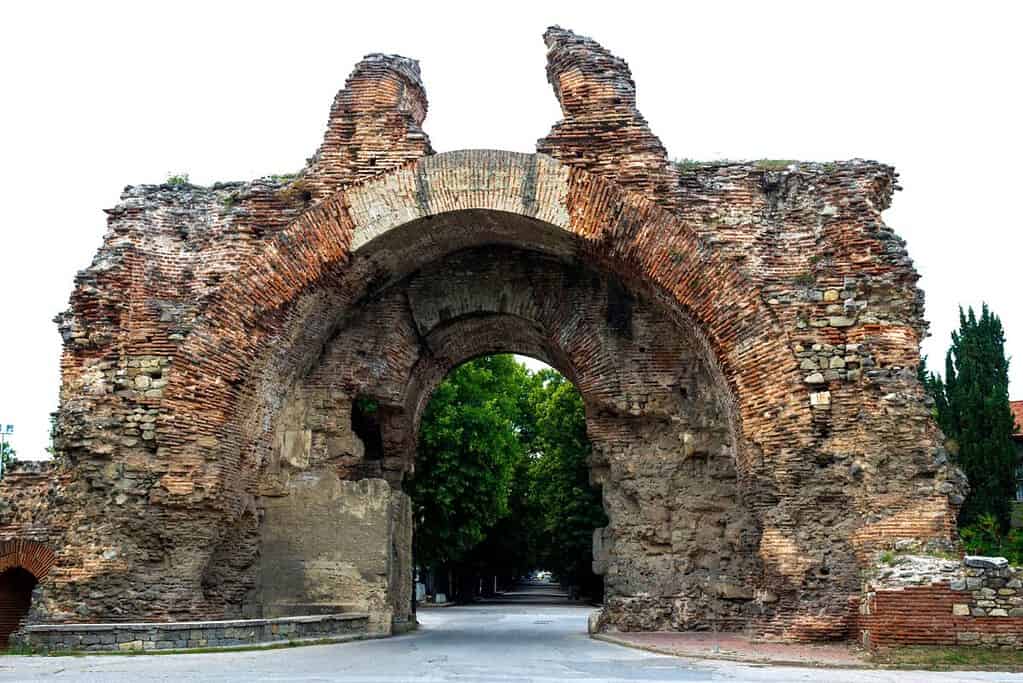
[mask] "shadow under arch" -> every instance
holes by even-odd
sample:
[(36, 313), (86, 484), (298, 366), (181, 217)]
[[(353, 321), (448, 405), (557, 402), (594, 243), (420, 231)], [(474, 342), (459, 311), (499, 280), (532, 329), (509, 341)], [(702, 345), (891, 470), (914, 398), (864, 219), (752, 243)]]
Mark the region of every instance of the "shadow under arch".
[[(244, 386), (266, 366), (267, 353), (283, 344), (314, 346), (332, 332), (338, 322), (323, 315), (317, 296), (335, 310), (348, 311), (368, 293), (402, 275), (401, 257), (438, 258), (453, 250), (501, 239), (502, 226), (529, 227), (536, 241), (516, 244), (569, 258), (582, 258), (633, 285), (647, 288), (673, 313), (700, 331), (707, 354), (732, 389), (736, 420), (747, 439), (766, 440), (781, 427), (763, 414), (778, 409), (764, 383), (777, 380), (779, 366), (799, 386), (798, 368), (783, 330), (740, 272), (671, 213), (604, 180), (570, 169), (543, 155), (469, 150), (426, 157), (416, 163), (346, 189), (312, 209), (276, 237), (225, 286), (177, 353), (167, 390), (178, 436), (164, 448), (169, 458), (205, 435), (215, 436), (230, 450), (247, 451), (238, 433), (238, 417), (255, 388)], [(232, 486), (225, 479), (241, 464), (236, 457), (194, 464), (210, 480), (208, 494)], [(446, 217), (471, 216), (476, 223), (456, 236), (433, 227)], [(290, 362), (295, 377), (314, 361), (314, 354), (286, 354), (272, 360), (279, 366)], [(165, 476), (169, 491), (194, 492), (181, 479), (192, 471)], [(773, 378), (762, 370), (768, 363), (775, 368)]]
[[(328, 564), (329, 547), (305, 543), (304, 523), (284, 497), (309, 495), (307, 509), (323, 507), (301, 482), (342, 480), (386, 480), (398, 492), (406, 474), (413, 473), (420, 418), (432, 391), (453, 368), (480, 355), (514, 352), (534, 356), (561, 370), (579, 390), (585, 406), (587, 431), (593, 450), (591, 477), (605, 492), (605, 509), (611, 521), (598, 542), (612, 600), (608, 613), (618, 620), (638, 620), (646, 605), (640, 595), (685, 595), (691, 606), (685, 614), (661, 614), (658, 625), (733, 628), (747, 620), (745, 606), (725, 604), (720, 594), (757, 581), (760, 573), (756, 549), (760, 529), (739, 488), (757, 483), (737, 473), (738, 438), (728, 414), (728, 391), (705, 360), (695, 339), (641, 292), (631, 292), (616, 276), (546, 253), (490, 242), (484, 245), (451, 253), (379, 288), (360, 301), (357, 312), (341, 320), (326, 344), (313, 350), (318, 359), (283, 398), (268, 428), (276, 437), (262, 440), (267, 468), (260, 489), (282, 497), (282, 503), (269, 503), (265, 520), (278, 544), (264, 555), (279, 558), (289, 578), (269, 587), (267, 604), (306, 604), (298, 578), (305, 571), (288, 558), (314, 558), (317, 568)], [(371, 459), (356, 426), (355, 404), (364, 399), (374, 402), (384, 457)], [(405, 608), (400, 599), (391, 605), (399, 618)], [(309, 443), (298, 455), (288, 444)], [(402, 576), (400, 550), (393, 565)], [(285, 444), (276, 452), (269, 443)], [(390, 577), (397, 586), (407, 581)]]

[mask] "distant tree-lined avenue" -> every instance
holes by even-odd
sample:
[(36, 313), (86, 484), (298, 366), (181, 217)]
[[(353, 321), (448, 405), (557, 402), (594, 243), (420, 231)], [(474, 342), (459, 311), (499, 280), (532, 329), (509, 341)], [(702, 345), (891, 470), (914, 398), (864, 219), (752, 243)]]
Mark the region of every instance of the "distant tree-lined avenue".
[(436, 390), (426, 410), (420, 431), (415, 476), (408, 484), (416, 519), (415, 558), (418, 565), (433, 571), (443, 583), (458, 576), (449, 593), (473, 592), (477, 577), (497, 577), (504, 582), (538, 567), (552, 570), (563, 582), (578, 586), (592, 594), (600, 593), (600, 580), (591, 573), (592, 530), (607, 524), (598, 491), (589, 485), (588, 461), (590, 446), (586, 436), (583, 402), (576, 388), (560, 374), (550, 369), (532, 372), (509, 355), (479, 357), (456, 368)]

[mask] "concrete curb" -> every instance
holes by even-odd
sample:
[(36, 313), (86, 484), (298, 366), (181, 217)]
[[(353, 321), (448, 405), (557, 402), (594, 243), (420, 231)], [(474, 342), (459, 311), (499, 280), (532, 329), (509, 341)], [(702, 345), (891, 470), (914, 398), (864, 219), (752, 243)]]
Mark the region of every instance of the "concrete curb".
[(304, 638), (287, 641), (269, 641), (240, 645), (230, 645), (172, 649), (126, 650), (109, 650), (91, 651), (75, 649), (18, 653), (8, 653), (8, 656), (46, 657), (150, 657), (197, 654), (214, 656), (223, 653), (264, 651), (339, 644), (396, 637), (392, 635), (369, 633), (362, 634), (354, 633), (320, 638)]
[(447, 602), (439, 604), (433, 603), (417, 603), (416, 609), (440, 609), (458, 606), (462, 603), (454, 602)]

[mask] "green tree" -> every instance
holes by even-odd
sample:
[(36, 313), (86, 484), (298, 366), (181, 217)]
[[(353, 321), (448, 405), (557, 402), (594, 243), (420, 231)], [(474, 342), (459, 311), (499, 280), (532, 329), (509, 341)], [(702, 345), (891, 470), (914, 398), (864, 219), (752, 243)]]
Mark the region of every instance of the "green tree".
[(436, 390), (425, 412), (420, 431), (416, 473), (407, 485), (416, 519), (415, 550), (417, 564), (435, 569), (442, 586), (449, 575), (459, 580), (446, 591), (468, 597), (480, 586), (475, 577), (485, 577), (487, 587), (495, 576), (504, 584), (534, 568), (546, 568), (591, 594), (599, 594), (603, 583), (591, 570), (593, 529), (607, 524), (598, 491), (589, 485), (589, 447), (582, 398), (570, 382), (553, 370), (531, 373), (510, 356), (488, 356), (471, 361), (454, 370)]
[(0, 460), (2, 460), (2, 469), (3, 473), (6, 473), (8, 467), (13, 463), (17, 461), (16, 452), (14, 448), (9, 443), (5, 442), (0, 445)]
[(483, 357), (459, 366), (438, 387), (425, 411), (420, 431), (415, 474), (408, 486), (416, 521), (415, 550), (417, 562), (429, 566), (461, 561), (487, 537), (487, 532), (511, 512), (514, 474), (525, 453), (516, 428), (519, 418), (521, 386), (526, 382), (526, 370), (509, 355)]
[(591, 446), (586, 434), (585, 414), (582, 398), (574, 386), (558, 373), (546, 370), (536, 374), (529, 396), (529, 407), (535, 431), (528, 446), (532, 457), (530, 470), (532, 485), (531, 496), (539, 517), (537, 551), (539, 562), (566, 581), (579, 585), (587, 592), (600, 592), (602, 583), (592, 572), (592, 535), (595, 528), (605, 526), (608, 522), (601, 503), (600, 494), (589, 482), (589, 460)]
[(1008, 361), (1004, 352), (1005, 339), (1001, 322), (984, 304), (979, 319), (971, 306), (966, 313), (960, 308), (960, 329), (952, 334), (952, 344), (947, 354), (944, 380), (929, 372), (925, 385), (929, 393), (934, 397), (936, 417), (949, 442), (950, 450), (969, 479), (971, 490), (960, 513), (960, 523), (964, 526), (977, 522), (986, 514), (993, 515), (1003, 529), (1009, 527), (1010, 503), (1014, 495), (1016, 456), (1012, 441), (1013, 421), (1008, 398)]

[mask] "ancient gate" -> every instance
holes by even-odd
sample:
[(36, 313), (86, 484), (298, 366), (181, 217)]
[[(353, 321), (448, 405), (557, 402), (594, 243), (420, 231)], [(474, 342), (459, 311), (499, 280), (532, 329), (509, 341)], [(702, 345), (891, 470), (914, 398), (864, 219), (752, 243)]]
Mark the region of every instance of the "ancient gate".
[[(359, 64), (334, 102), (322, 147), (298, 176), (198, 187), (182, 183), (127, 188), (93, 265), (79, 274), (69, 310), (58, 318), (65, 343), (59, 429), (62, 487), (34, 522), (47, 528), (56, 563), (35, 593), (31, 622), (156, 621), (368, 612), (372, 629), (386, 634), (409, 623), (411, 515), (402, 484), (414, 472), (417, 423), (431, 392), (451, 368), (482, 353), (517, 352), (543, 359), (570, 377), (584, 395), (594, 472), (611, 522), (595, 537), (595, 565), (605, 577), (607, 597), (598, 627), (624, 629), (744, 628), (792, 639), (841, 638), (850, 627), (862, 569), (899, 538), (945, 544), (952, 536), (964, 482), (947, 460), (915, 374), (924, 322), (917, 277), (902, 242), (880, 219), (896, 187), (893, 169), (873, 162), (672, 164), (637, 109), (628, 66), (591, 40), (555, 27), (547, 32), (548, 76), (565, 114), (532, 155), (485, 150), (434, 154), (421, 127), (428, 109), (416, 62), (375, 54)], [(359, 412), (366, 398), (379, 407), (370, 420)], [(13, 539), (21, 526), (0, 526)]]

